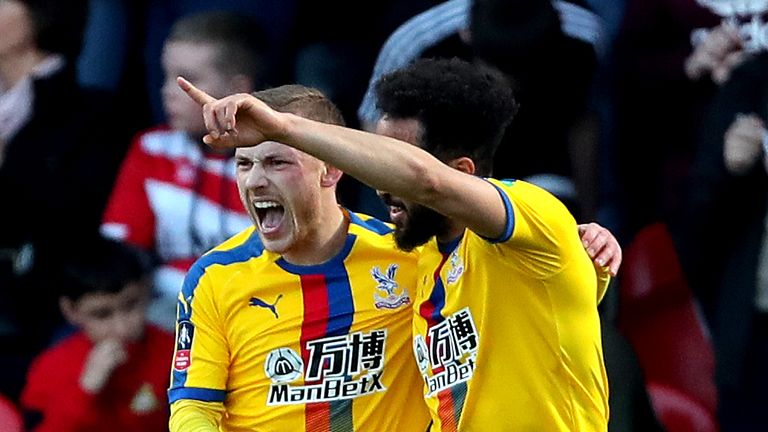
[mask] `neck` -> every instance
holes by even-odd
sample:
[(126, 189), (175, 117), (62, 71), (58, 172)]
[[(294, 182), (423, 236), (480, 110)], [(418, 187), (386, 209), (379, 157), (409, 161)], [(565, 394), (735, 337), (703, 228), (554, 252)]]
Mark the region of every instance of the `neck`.
[(349, 221), (345, 216), (343, 212), (334, 199), (333, 208), (324, 208), (322, 213), (324, 217), (318, 219), (324, 222), (318, 223), (313, 223), (316, 230), (313, 230), (308, 237), (308, 241), (294, 247), (290, 251), (286, 251), (283, 255), (286, 261), (296, 265), (316, 265), (324, 263), (328, 261), (339, 253), (343, 249), (347, 237)]
[(438, 242), (443, 243), (448, 243), (454, 240), (462, 235), (466, 229), (466, 226), (460, 225), (449, 219), (448, 222), (448, 228), (442, 233), (436, 236)]

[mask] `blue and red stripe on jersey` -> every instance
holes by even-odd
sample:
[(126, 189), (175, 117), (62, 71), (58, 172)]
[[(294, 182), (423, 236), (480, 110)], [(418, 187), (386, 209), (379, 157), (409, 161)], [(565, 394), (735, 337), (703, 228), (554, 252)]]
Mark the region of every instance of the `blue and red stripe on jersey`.
[[(446, 299), (446, 289), (440, 274), (451, 253), (458, 247), (462, 237), (458, 238), (446, 244), (439, 244), (439, 249), (442, 255), (442, 259), (433, 273), (433, 279), (434, 285), (428, 299), (419, 306), (419, 313), (427, 322), (426, 343), (430, 347), (430, 328), (445, 320), (443, 313)], [(462, 382), (438, 392), (438, 415), (440, 419), (441, 432), (453, 432), (457, 431), (464, 405), (467, 389), (467, 382)], [(431, 372), (438, 373), (443, 371), (444, 365)]]
[[(349, 278), (344, 262), (354, 244), (356, 236), (351, 234), (347, 238), (344, 248), (337, 256), (324, 264), (311, 266), (299, 266), (291, 264), (281, 258), (277, 263), (282, 269), (300, 276), (303, 297), (304, 315), (300, 339), (302, 360), (306, 366), (310, 364), (310, 354), (306, 344), (310, 341), (334, 336), (348, 335), (353, 322), (355, 310)], [(339, 400), (335, 401), (307, 404), (305, 408), (305, 431), (346, 431), (353, 430), (352, 407), (352, 400)]]

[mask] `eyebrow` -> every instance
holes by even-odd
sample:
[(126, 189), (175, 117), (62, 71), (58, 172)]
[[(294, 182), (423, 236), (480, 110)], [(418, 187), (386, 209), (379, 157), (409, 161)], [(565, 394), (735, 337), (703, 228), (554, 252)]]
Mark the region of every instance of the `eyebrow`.
[(244, 155), (240, 154), (236, 154), (235, 157), (238, 160), (258, 161), (260, 161), (270, 156), (268, 156), (268, 155), (260, 157), (251, 157)]
[(236, 154), (235, 159), (238, 160), (243, 160), (255, 162), (260, 162), (272, 159), (291, 159), (292, 157), (290, 154), (273, 152), (264, 154), (260, 157), (248, 157), (240, 154)]

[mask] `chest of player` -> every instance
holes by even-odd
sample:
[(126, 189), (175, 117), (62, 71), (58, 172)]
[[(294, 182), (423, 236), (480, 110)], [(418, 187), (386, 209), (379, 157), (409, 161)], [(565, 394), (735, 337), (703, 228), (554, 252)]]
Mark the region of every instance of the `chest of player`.
[[(411, 331), (412, 297), (416, 265), (389, 261), (348, 260), (337, 265), (296, 268), (275, 263), (257, 268), (255, 273), (241, 272), (228, 282), (225, 310), (229, 311), (223, 324), (230, 353), (231, 377), (246, 376), (264, 386), (282, 383), (305, 385), (344, 379), (338, 390), (353, 395), (376, 390), (381, 371), (395, 356), (400, 363), (409, 360), (410, 352), (397, 348), (409, 345)], [(322, 398), (323, 389), (304, 389)], [(291, 398), (288, 392), (283, 397)]]

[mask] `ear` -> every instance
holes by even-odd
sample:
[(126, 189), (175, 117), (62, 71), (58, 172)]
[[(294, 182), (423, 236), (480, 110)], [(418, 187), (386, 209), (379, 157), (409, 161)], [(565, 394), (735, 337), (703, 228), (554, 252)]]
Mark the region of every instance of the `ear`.
[(474, 162), (471, 158), (464, 156), (457, 158), (452, 160), (447, 164), (453, 168), (471, 175), (474, 175), (476, 170)]
[(79, 322), (77, 310), (75, 302), (71, 299), (67, 297), (61, 296), (59, 299), (59, 305), (63, 316), (69, 323), (77, 326)]
[(230, 82), (232, 89), (233, 93), (251, 93), (254, 89), (254, 83), (251, 77), (241, 74), (237, 74), (232, 77)]
[(326, 187), (331, 187), (337, 184), (340, 180), (344, 172), (333, 166), (327, 164), (323, 164), (323, 168), (321, 174), (321, 186)]

